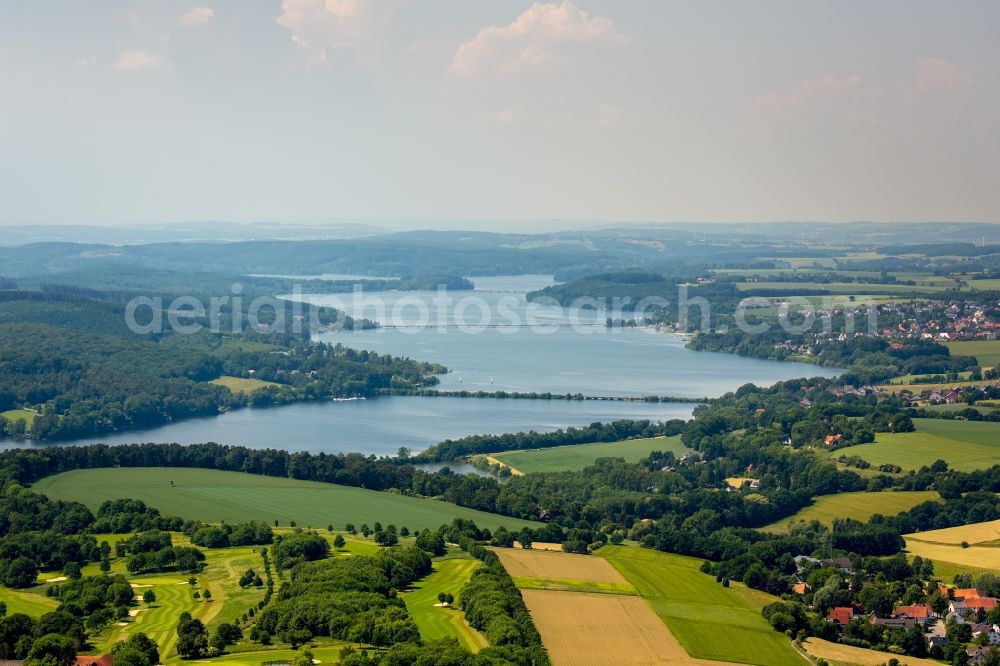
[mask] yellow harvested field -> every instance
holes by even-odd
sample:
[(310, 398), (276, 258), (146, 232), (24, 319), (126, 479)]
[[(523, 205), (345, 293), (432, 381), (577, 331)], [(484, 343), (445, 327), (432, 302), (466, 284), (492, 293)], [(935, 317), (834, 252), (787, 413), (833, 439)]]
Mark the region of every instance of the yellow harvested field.
[(977, 546), (973, 545), (967, 548), (952, 544), (929, 543), (908, 538), (906, 542), (907, 551), (912, 555), (918, 555), (923, 558), (930, 559), (935, 562), (949, 562), (962, 567), (969, 567), (983, 569), (1000, 570), (1000, 548), (993, 546)]
[(941, 666), (941, 662), (913, 657), (904, 657), (886, 652), (864, 649), (831, 642), (815, 638), (808, 638), (804, 645), (806, 651), (812, 656), (826, 660), (833, 666), (880, 666), (895, 658), (910, 666)]
[(948, 528), (915, 533), (903, 535), (907, 541), (913, 540), (930, 543), (943, 544), (959, 544), (963, 542), (974, 544), (1000, 540), (1000, 520), (996, 520)]
[(500, 548), (495, 551), (504, 567), (511, 576), (516, 578), (567, 579), (582, 581), (616, 583), (627, 583), (626, 579), (606, 560), (602, 558), (586, 555), (529, 550)]
[[(549, 542), (539, 542), (532, 542), (530, 550), (564, 552), (561, 543)], [(522, 548), (521, 543), (515, 540), (514, 545), (515, 548)]]
[(641, 666), (659, 664), (678, 664), (684, 666), (722, 666), (727, 663), (691, 658), (644, 599), (634, 596), (556, 591), (522, 590), (522, 595), (554, 666), (576, 666), (580, 664), (614, 664), (624, 666)]

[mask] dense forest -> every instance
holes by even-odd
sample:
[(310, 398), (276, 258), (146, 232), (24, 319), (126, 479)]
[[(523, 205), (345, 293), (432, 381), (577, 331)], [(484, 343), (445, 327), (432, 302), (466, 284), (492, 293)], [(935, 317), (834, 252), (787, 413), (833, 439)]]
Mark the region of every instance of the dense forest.
[[(203, 331), (192, 334), (168, 332), (154, 336), (130, 332), (120, 305), (61, 292), (0, 292), (0, 412), (18, 409), (32, 413), (31, 421), (0, 418), (0, 434), (28, 434), (38, 440), (56, 440), (145, 427), (185, 418), (209, 415), (247, 405), (264, 406), (302, 400), (375, 395), (382, 389), (413, 389), (435, 384), (442, 367), (309, 341), (308, 335), (268, 334), (247, 330), (233, 335)], [(222, 376), (252, 378), (266, 382), (247, 395), (210, 382)]]

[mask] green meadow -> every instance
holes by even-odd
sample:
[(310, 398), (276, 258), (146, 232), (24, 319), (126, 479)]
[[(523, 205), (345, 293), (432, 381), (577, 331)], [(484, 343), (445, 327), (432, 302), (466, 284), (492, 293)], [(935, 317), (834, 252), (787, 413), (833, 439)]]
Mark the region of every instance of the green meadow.
[(875, 514), (892, 516), (908, 510), (926, 501), (940, 501), (940, 497), (936, 491), (899, 491), (897, 492), (852, 492), (816, 497), (811, 505), (804, 508), (791, 517), (782, 519), (761, 529), (770, 532), (784, 532), (793, 524), (801, 521), (808, 522), (816, 520), (830, 528), (835, 519), (848, 518), (866, 521)]
[(0, 417), (1, 417), (11, 422), (15, 422), (19, 420), (24, 420), (27, 427), (30, 428), (33, 423), (37, 413), (33, 411), (24, 409), (14, 409), (0, 412)]
[(905, 470), (917, 469), (941, 459), (945, 461), (955, 470), (968, 471), (987, 468), (1000, 463), (1000, 423), (976, 421), (933, 419), (914, 419), (916, 431), (912, 433), (877, 433), (875, 443), (858, 445), (838, 450), (829, 455), (835, 457), (857, 455), (876, 466), (889, 463), (901, 466)]
[(787, 637), (773, 630), (760, 613), (760, 609), (776, 598), (735, 584), (726, 589), (712, 577), (698, 571), (703, 560), (629, 546), (607, 546), (597, 551), (598, 555), (607, 559), (636, 589), (665, 623), (690, 656), (697, 658), (771, 666), (801, 666), (803, 659), (792, 647)]
[[(485, 637), (469, 625), (458, 605), (459, 592), (482, 562), (461, 551), (452, 550), (444, 558), (435, 558), (433, 572), (400, 595), (419, 630), (422, 638), (426, 640), (455, 637), (466, 648), (474, 652), (488, 645)], [(449, 607), (440, 605), (437, 596), (439, 592), (450, 593), (455, 597), (455, 604)]]
[(479, 526), (494, 530), (501, 525), (518, 530), (525, 526), (539, 526), (535, 523), (465, 508), (439, 500), (418, 498), (339, 485), (225, 471), (185, 468), (102, 468), (72, 471), (41, 479), (33, 488), (55, 500), (77, 500), (96, 510), (104, 500), (124, 497), (142, 500), (167, 515), (208, 522), (241, 522), (255, 520), (287, 526), (294, 520), (299, 527), (324, 527), (331, 524), (340, 527), (349, 522), (359, 525), (379, 521), (413, 529), (436, 528), (458, 517), (475, 521)]
[(970, 356), (974, 356), (981, 367), (995, 367), (1000, 365), (1000, 341), (978, 340), (974, 341), (955, 341), (945, 343), (952, 355)]
[(509, 451), (492, 454), (493, 458), (525, 474), (539, 472), (568, 471), (578, 470), (593, 464), (598, 458), (613, 457), (620, 457), (631, 463), (637, 462), (654, 451), (671, 451), (678, 457), (690, 450), (680, 442), (680, 436), (626, 440), (625, 441), (564, 446), (525, 451)]
[(280, 386), (274, 382), (271, 382), (253, 378), (243, 378), (231, 376), (222, 376), (208, 383), (226, 387), (233, 393), (249, 394), (259, 389), (265, 388), (269, 386)]

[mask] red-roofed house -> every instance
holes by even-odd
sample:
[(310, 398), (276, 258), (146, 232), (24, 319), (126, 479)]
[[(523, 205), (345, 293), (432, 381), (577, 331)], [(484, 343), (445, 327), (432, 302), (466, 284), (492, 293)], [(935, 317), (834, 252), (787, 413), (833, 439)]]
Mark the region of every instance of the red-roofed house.
[(851, 607), (835, 607), (829, 611), (827, 618), (829, 621), (842, 627), (848, 624), (854, 616), (854, 609)]
[(971, 598), (980, 597), (981, 595), (977, 588), (957, 588), (954, 590), (953, 599), (960, 600)]
[(911, 619), (920, 624), (925, 624), (928, 620), (933, 618), (935, 614), (930, 606), (926, 604), (914, 604), (916, 605), (898, 606), (896, 607), (893, 614), (895, 618), (904, 619)]
[(793, 585), (792, 588), (793, 593), (801, 596), (806, 594), (809, 591), (810, 587), (806, 582), (800, 582)]
[(967, 608), (975, 610), (982, 609), (985, 611), (989, 611), (997, 607), (998, 603), (997, 598), (991, 597), (978, 597), (974, 598), (966, 598), (965, 601)]
[(76, 659), (75, 666), (112, 666), (113, 659), (109, 653), (101, 656), (77, 656)]

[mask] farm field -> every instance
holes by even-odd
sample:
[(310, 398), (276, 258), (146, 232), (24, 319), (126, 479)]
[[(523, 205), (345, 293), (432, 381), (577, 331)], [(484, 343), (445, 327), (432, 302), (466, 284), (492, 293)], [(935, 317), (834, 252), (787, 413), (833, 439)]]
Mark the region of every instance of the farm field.
[(978, 544), (1000, 540), (1000, 520), (995, 520), (941, 529), (921, 532), (904, 535), (907, 540), (913, 539), (929, 543), (935, 543), (949, 545), (959, 545), (964, 542), (970, 544)]
[(899, 465), (905, 470), (915, 469), (932, 463), (939, 459), (945, 460), (952, 468), (961, 471), (968, 471), (987, 468), (1000, 462), (1000, 423), (935, 419), (914, 419), (915, 433), (877, 433), (875, 444), (864, 444), (840, 449), (830, 455), (834, 457), (857, 455), (876, 466), (888, 463)]
[(943, 291), (945, 287), (926, 285), (883, 284), (854, 283), (848, 282), (841, 283), (837, 282), (827, 283), (809, 282), (779, 281), (769, 282), (761, 281), (759, 282), (742, 282), (736, 284), (738, 290), (743, 291), (800, 290), (820, 290), (833, 294), (874, 294), (895, 295), (939, 291)]
[[(804, 645), (806, 652), (818, 659), (825, 659), (833, 666), (882, 666), (894, 658), (900, 660), (899, 656), (891, 653), (859, 648), (815, 638), (808, 638)], [(904, 657), (901, 661), (909, 666), (941, 666), (942, 662), (926, 659), (911, 657)]]
[(515, 578), (529, 578), (555, 580), (562, 579), (607, 583), (627, 583), (625, 577), (606, 560), (587, 555), (516, 549), (500, 548), (495, 551), (508, 573)]
[(982, 381), (958, 380), (956, 381), (937, 383), (893, 383), (878, 386), (883, 391), (896, 394), (907, 391), (918, 395), (925, 391), (945, 391), (955, 388), (974, 386), (981, 386), (986, 382)]
[(598, 555), (613, 564), (638, 591), (663, 621), (687, 652), (694, 658), (771, 666), (802, 665), (803, 659), (791, 646), (786, 636), (773, 630), (760, 614), (760, 609), (775, 598), (737, 585), (727, 589), (697, 569), (703, 560), (628, 546), (607, 546), (597, 551)]
[(491, 454), (497, 461), (525, 474), (529, 473), (579, 470), (593, 464), (597, 459), (607, 457), (620, 457), (631, 463), (637, 462), (654, 451), (671, 451), (678, 457), (690, 450), (681, 443), (679, 436), (627, 440), (616, 442), (572, 445), (525, 451), (510, 451)]
[(386, 522), (390, 522), (413, 529), (435, 528), (457, 517), (473, 520), (480, 526), (494, 530), (501, 525), (517, 530), (526, 525), (535, 526), (539, 524), (456, 506), (442, 501), (416, 498), (340, 485), (223, 471), (185, 468), (103, 468), (72, 471), (41, 479), (33, 488), (55, 500), (77, 500), (96, 510), (104, 500), (125, 497), (142, 500), (165, 514), (211, 522), (279, 521), (286, 526), (293, 520), (301, 527)]
[(813, 504), (802, 509), (791, 517), (782, 519), (764, 527), (763, 531), (774, 532), (785, 532), (793, 523), (817, 520), (822, 524), (830, 527), (836, 518), (852, 518), (862, 521), (866, 521), (875, 514), (890, 516), (906, 511), (926, 501), (940, 501), (940, 497), (936, 491), (900, 491), (898, 492), (852, 492), (816, 497)]
[(231, 376), (222, 376), (217, 379), (211, 381), (208, 383), (226, 387), (233, 393), (238, 393), (249, 394), (256, 390), (270, 386), (279, 386), (276, 383), (253, 378), (243, 378)]
[(945, 343), (952, 355), (974, 356), (981, 367), (995, 367), (1000, 364), (1000, 341), (993, 341), (984, 340), (980, 341), (955, 341)]
[[(935, 564), (935, 572), (939, 575), (949, 578), (959, 571), (970, 571), (978, 574), (986, 570), (997, 571), (1000, 566), (1000, 520), (995, 520), (967, 525), (915, 533), (904, 535), (907, 551), (912, 555), (932, 559)], [(968, 547), (963, 548), (961, 543), (967, 543)]]
[[(970, 406), (963, 403), (943, 403), (936, 405), (929, 405), (925, 407), (928, 411), (935, 412), (948, 413), (965, 410)], [(997, 411), (998, 407), (992, 407), (981, 404), (974, 405), (976, 410), (984, 414)]]
[[(434, 560), (434, 572), (400, 595), (424, 639), (457, 638), (465, 648), (475, 652), (488, 645), (485, 637), (468, 625), (457, 601), (461, 589), (468, 581), (475, 570), (481, 566), (481, 562), (460, 551), (453, 551), (444, 557)], [(457, 598), (453, 607), (440, 607), (437, 597), (439, 592), (451, 593)]]
[(523, 590), (522, 595), (554, 666), (574, 666), (578, 664), (615, 664), (624, 666), (662, 664), (698, 665), (715, 663), (691, 658), (676, 639), (643, 599), (633, 596), (596, 594), (560, 591)]
[[(980, 546), (972, 545), (967, 548), (955, 545), (929, 543), (906, 537), (906, 549), (912, 555), (933, 560), (935, 564), (935, 572), (940, 576), (947, 570), (955, 569), (966, 571), (973, 569), (990, 570), (996, 573), (1000, 568), (1000, 548), (993, 546)], [(946, 563), (945, 568), (939, 567), (939, 563)], [(947, 563), (954, 566), (947, 568)]]

